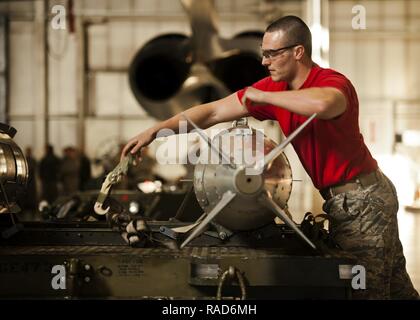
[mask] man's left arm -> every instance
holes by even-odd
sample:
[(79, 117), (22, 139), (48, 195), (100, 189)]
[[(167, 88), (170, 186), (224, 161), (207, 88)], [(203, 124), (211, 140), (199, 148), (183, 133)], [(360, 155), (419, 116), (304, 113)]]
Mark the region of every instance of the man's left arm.
[(283, 108), (295, 113), (305, 116), (309, 116), (315, 113), (318, 114), (317, 118), (322, 119), (331, 119), (337, 117), (345, 112), (347, 103), (344, 95), (338, 88), (328, 87), (317, 88), (317, 87), (298, 90), (294, 90), (277, 92), (268, 92), (259, 90), (252, 87), (248, 87), (242, 99), (243, 104), (248, 100), (253, 104), (269, 104)]

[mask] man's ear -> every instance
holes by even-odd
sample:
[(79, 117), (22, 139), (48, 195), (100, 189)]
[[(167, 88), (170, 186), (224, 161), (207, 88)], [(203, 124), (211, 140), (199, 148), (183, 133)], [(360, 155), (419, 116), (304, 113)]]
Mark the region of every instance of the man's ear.
[(295, 55), (296, 60), (302, 60), (304, 56), (305, 52), (304, 46), (300, 45), (295, 48), (294, 56)]

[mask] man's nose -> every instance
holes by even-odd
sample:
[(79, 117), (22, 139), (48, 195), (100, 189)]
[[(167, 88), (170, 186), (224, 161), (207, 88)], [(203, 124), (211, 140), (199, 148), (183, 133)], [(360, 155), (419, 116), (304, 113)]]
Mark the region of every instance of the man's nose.
[(267, 58), (263, 56), (262, 61), (263, 62), (261, 62), (263, 66), (267, 67), (270, 63), (270, 59), (267, 59)]

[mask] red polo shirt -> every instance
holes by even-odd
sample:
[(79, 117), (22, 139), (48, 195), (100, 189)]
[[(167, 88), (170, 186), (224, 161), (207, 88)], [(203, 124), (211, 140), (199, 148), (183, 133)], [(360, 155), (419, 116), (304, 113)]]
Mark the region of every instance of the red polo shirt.
[[(343, 75), (331, 69), (325, 69), (315, 65), (300, 89), (315, 87), (333, 87), (339, 89), (347, 99), (347, 107), (344, 113), (335, 119), (324, 120), (316, 118), (291, 142), (303, 166), (312, 180), (315, 187), (320, 189), (348, 181), (361, 174), (372, 172), (378, 168), (377, 162), (372, 156), (365, 144), (358, 125), (358, 100), (356, 92), (350, 81)], [(278, 106), (269, 105), (261, 106), (252, 106), (246, 105), (251, 115), (260, 120), (278, 120), (285, 137), (291, 133), (308, 118), (289, 111)], [(257, 89), (265, 91), (284, 91), (288, 90), (287, 82), (274, 82), (269, 76), (252, 85)], [(240, 101), (244, 93), (244, 88), (236, 93)]]

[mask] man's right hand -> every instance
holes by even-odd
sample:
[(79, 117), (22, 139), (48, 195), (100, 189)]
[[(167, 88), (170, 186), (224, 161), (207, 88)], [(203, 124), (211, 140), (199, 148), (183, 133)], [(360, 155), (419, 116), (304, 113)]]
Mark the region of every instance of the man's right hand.
[(150, 129), (143, 132), (142, 132), (131, 139), (130, 139), (123, 149), (121, 154), (120, 161), (125, 157), (128, 153), (129, 152), (134, 155), (136, 159), (140, 160), (141, 156), (141, 149), (146, 146), (150, 144), (154, 139), (154, 137), (153, 133)]

